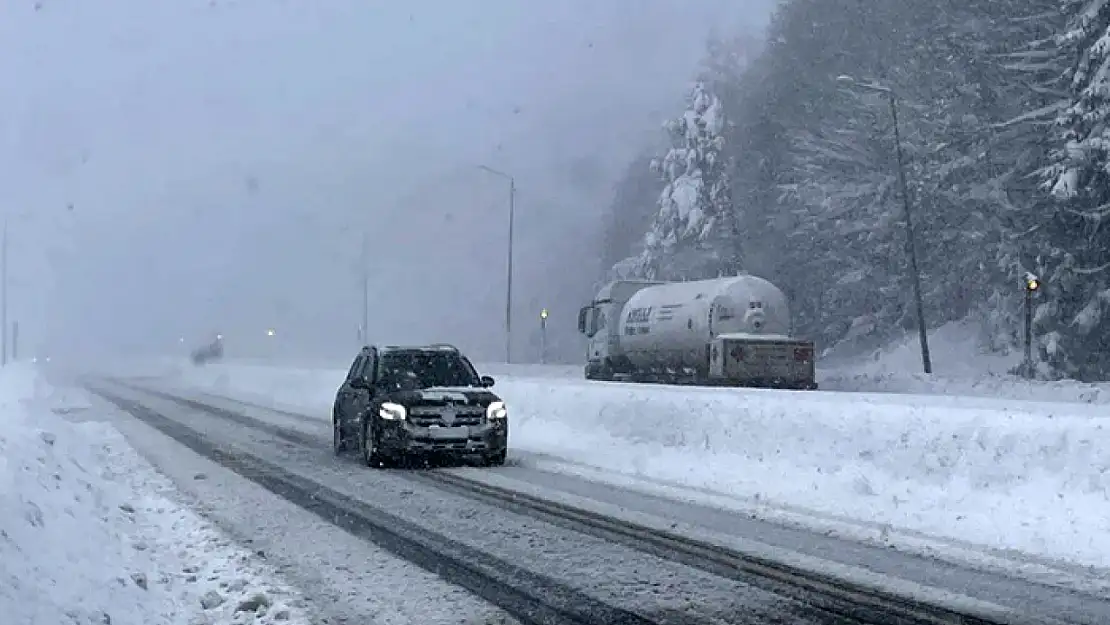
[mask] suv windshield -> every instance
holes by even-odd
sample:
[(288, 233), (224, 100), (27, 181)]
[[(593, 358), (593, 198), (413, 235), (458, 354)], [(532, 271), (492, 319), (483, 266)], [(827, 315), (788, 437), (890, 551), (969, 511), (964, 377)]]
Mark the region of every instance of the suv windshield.
[(435, 387), (455, 387), (480, 386), (479, 377), (469, 362), (456, 353), (448, 352), (412, 350), (383, 353), (380, 362), (379, 382), (390, 389), (423, 389)]

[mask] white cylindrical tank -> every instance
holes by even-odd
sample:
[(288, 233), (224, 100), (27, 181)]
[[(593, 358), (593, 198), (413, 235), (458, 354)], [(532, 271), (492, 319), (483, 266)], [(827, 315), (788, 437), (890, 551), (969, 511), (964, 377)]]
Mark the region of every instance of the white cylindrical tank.
[(642, 289), (633, 295), (621, 311), (619, 333), (620, 351), (634, 366), (646, 368), (660, 366), (697, 368), (707, 366), (707, 347), (713, 337), (723, 334), (749, 334), (768, 338), (775, 335), (786, 337), (790, 330), (790, 314), (786, 297), (781, 290), (768, 281), (751, 275), (742, 275), (735, 277), (663, 284)]

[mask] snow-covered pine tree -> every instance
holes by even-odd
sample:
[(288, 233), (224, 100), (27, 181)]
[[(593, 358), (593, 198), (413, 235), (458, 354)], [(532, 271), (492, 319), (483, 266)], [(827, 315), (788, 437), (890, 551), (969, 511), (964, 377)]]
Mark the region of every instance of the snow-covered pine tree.
[(1048, 240), (1044, 254), (1046, 298), (1037, 311), (1038, 325), (1044, 330), (1041, 348), (1045, 358), (1058, 374), (1083, 380), (1105, 380), (1110, 378), (1110, 233), (1106, 228), (1110, 210), (1110, 144), (1105, 140), (1110, 127), (1110, 0), (1061, 0), (1069, 22), (1057, 39), (1061, 53), (1068, 54), (1074, 63), (1063, 75), (1068, 92), (1066, 103), (1057, 119), (1057, 147), (1051, 154), (1051, 163), (1042, 170), (1046, 187), (1058, 201), (1046, 226)]
[(654, 151), (646, 150), (631, 162), (615, 185), (613, 198), (605, 215), (603, 236), (602, 273), (613, 279), (634, 277), (639, 257), (642, 251), (643, 235), (651, 225), (655, 212), (655, 204), (664, 185), (651, 170), (651, 163), (654, 158)]
[(932, 153), (925, 191), (946, 203), (944, 227), (950, 232), (945, 245), (932, 261), (949, 267), (948, 279), (961, 280), (963, 287), (953, 295), (963, 295), (962, 307), (980, 324), (985, 345), (994, 350), (1020, 348), (1023, 293), (1019, 282), (1026, 271), (1041, 272), (1035, 265), (1036, 252), (1043, 248), (1041, 224), (1047, 198), (1036, 186), (1036, 170), (1043, 166), (1048, 144), (1046, 131), (1052, 124), (1057, 96), (1053, 87), (1063, 70), (1051, 38), (1062, 24), (1058, 0), (943, 0), (935, 12), (945, 17), (928, 37), (922, 55), (933, 54), (934, 65), (958, 70), (958, 78), (941, 94), (945, 105), (939, 109), (943, 140)]
[(687, 108), (683, 115), (663, 124), (673, 145), (664, 156), (652, 162), (652, 169), (658, 173), (666, 185), (659, 197), (657, 213), (644, 241), (644, 250), (640, 258), (643, 275), (654, 278), (684, 280), (735, 274), (741, 269), (742, 259), (731, 192), (731, 163), (724, 150), (727, 122), (721, 101), (706, 83), (698, 81), (687, 96)]
[(921, 209), (918, 223), (926, 288), (927, 316), (934, 325), (967, 318), (980, 324), (985, 344), (1002, 350), (1013, 345), (1020, 327), (1021, 296), (1020, 277), (1032, 267), (1022, 266), (1021, 252), (1027, 238), (1015, 235), (1025, 229), (1024, 216), (1041, 197), (1029, 192), (1030, 157), (1038, 150), (1031, 120), (1006, 124), (1036, 106), (1036, 91), (1028, 88), (1033, 75), (1018, 75), (1007, 66), (1047, 23), (1042, 0), (938, 0), (930, 5), (907, 5), (904, 9), (911, 23), (918, 25), (907, 44), (912, 51), (903, 67), (918, 101), (925, 104), (916, 124), (922, 136), (917, 179)]
[(766, 51), (764, 41), (746, 32), (739, 32), (727, 37), (710, 37), (700, 77), (721, 100), (728, 122), (725, 131), (724, 154), (731, 164), (731, 197), (736, 210), (735, 217), (745, 270), (775, 280), (780, 274), (778, 262), (782, 258), (786, 235), (785, 229), (777, 225), (777, 199), (780, 194), (774, 177), (777, 172), (776, 164), (787, 147), (778, 130), (782, 111), (776, 110), (776, 95), (761, 84), (766, 75), (766, 67), (753, 66)]

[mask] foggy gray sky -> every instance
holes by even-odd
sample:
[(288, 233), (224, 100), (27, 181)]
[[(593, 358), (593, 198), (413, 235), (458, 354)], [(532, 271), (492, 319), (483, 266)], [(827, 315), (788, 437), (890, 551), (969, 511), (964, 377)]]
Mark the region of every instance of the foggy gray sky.
[[(397, 3), (362, 0), (43, 0), (0, 3), (0, 183), (2, 207), (12, 219), (10, 317), (21, 321), (24, 349), (38, 345), (53, 352), (172, 351), (181, 335), (193, 343), (215, 329), (227, 335), (229, 352), (344, 354), (354, 346), (361, 307), (358, 267), (360, 232), (371, 232), (371, 338), (383, 342), (448, 340), (470, 349), (477, 361), (502, 355), (507, 183), (475, 168), (480, 162), (513, 173), (518, 181), (514, 330), (518, 359), (534, 357), (540, 307), (551, 308), (549, 339), (557, 349), (576, 354), (575, 314), (589, 296), (596, 270), (600, 217), (616, 177), (636, 150), (657, 138), (661, 121), (676, 112), (713, 26), (762, 27), (772, 0), (412, 0)], [(267, 327), (278, 333), (267, 348)]]

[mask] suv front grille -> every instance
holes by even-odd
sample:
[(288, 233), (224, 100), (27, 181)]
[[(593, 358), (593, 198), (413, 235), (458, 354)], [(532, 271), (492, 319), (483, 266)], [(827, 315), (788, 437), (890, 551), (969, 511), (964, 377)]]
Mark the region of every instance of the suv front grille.
[(472, 408), (460, 409), (455, 411), (453, 420), (449, 421), (443, 418), (444, 407), (417, 407), (410, 409), (408, 419), (414, 426), (425, 427), (436, 425), (443, 427), (460, 426), (475, 426), (481, 424), (484, 414), (484, 410)]

